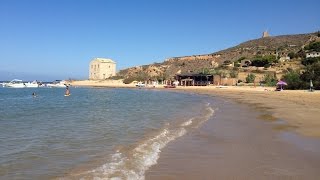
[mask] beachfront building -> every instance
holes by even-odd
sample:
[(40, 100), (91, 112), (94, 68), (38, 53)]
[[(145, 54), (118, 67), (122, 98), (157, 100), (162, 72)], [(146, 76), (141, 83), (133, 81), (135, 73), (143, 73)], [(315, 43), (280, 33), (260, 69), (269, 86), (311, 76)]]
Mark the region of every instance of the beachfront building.
[(207, 74), (180, 74), (175, 76), (177, 77), (175, 78), (179, 83), (179, 85), (184, 86), (206, 86), (212, 84), (213, 80), (213, 75)]
[(116, 72), (116, 64), (113, 60), (104, 58), (96, 58), (92, 60), (89, 65), (89, 79), (92, 80), (102, 80), (108, 78), (112, 76), (115, 76)]

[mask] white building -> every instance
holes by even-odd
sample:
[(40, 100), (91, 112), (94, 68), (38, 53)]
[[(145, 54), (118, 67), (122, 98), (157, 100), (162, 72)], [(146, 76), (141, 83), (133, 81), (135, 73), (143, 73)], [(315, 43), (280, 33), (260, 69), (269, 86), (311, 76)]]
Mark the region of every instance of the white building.
[(312, 51), (314, 52), (307, 52), (306, 54), (306, 58), (315, 57), (320, 57), (320, 52)]
[(102, 80), (116, 75), (116, 64), (113, 60), (104, 58), (96, 58), (92, 60), (89, 65), (89, 79), (92, 80)]

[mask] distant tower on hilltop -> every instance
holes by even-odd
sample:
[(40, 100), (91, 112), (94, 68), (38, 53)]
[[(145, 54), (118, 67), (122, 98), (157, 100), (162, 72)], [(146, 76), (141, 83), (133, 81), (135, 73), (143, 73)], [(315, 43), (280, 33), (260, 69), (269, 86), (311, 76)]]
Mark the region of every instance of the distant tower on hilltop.
[(270, 35), (267, 30), (263, 32), (262, 37), (263, 38), (271, 36)]

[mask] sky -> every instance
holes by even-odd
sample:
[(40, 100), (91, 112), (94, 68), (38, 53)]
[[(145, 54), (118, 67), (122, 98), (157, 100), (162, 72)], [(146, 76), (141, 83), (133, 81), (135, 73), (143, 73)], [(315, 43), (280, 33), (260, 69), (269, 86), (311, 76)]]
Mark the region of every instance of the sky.
[(36, 79), (46, 81), (57, 79), (88, 79), (89, 63), (95, 57), (112, 58), (117, 64), (117, 71), (125, 68), (159, 62), (163, 62), (166, 58), (198, 54), (208, 54), (231, 47), (248, 40), (260, 38), (263, 31), (268, 30), (271, 35), (297, 34), (315, 32), (320, 30), (320, 0), (271, 0), (267, 1), (249, 0), (153, 0), (5, 0), (0, 0), (0, 80), (10, 80), (14, 78), (25, 80), (32, 80)]

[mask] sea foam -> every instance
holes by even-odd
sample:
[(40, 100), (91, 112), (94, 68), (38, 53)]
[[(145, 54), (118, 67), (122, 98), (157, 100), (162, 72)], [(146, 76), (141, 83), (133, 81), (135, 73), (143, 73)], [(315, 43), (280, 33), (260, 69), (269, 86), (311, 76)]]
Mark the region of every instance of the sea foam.
[(161, 130), (150, 138), (140, 143), (135, 147), (127, 152), (120, 152), (120, 150), (113, 154), (110, 161), (90, 172), (93, 173), (94, 179), (109, 179), (116, 180), (120, 179), (139, 180), (145, 180), (145, 173), (151, 166), (156, 164), (160, 156), (161, 150), (170, 142), (186, 134), (188, 129), (192, 127), (196, 128), (209, 119), (214, 114), (214, 110), (210, 107), (210, 103), (206, 104), (205, 112), (199, 117), (193, 117), (184, 122), (179, 126), (171, 127), (167, 127)]

